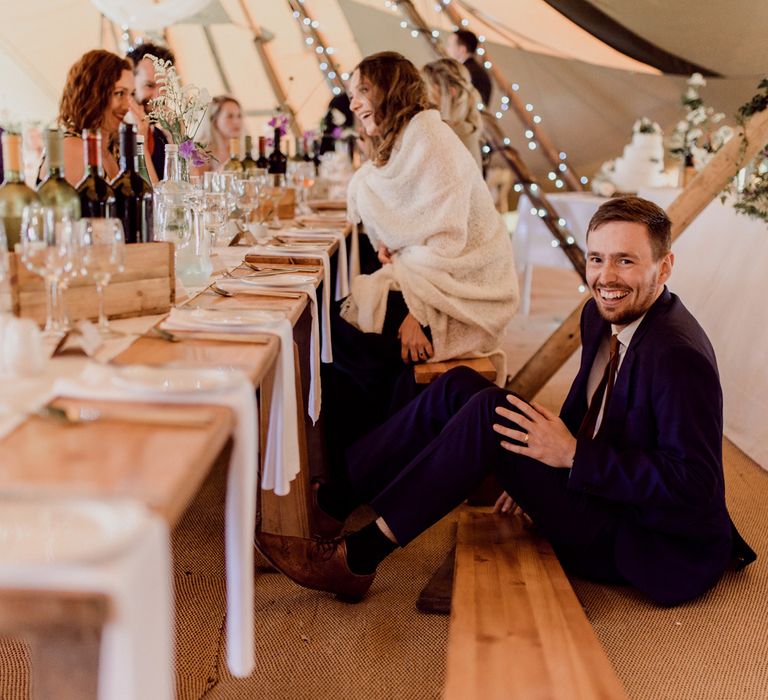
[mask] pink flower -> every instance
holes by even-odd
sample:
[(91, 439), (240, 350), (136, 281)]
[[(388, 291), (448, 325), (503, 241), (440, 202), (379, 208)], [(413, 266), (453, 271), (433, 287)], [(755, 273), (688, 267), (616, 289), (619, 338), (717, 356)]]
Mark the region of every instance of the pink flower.
[(279, 114), (274, 117), (268, 121), (268, 125), (273, 128), (278, 129), (281, 135), (285, 135), (287, 131), (287, 128), (289, 120), (287, 116), (283, 114)]
[(199, 167), (204, 166), (208, 160), (207, 154), (199, 148), (197, 144), (189, 139), (182, 142), (179, 147), (179, 152), (180, 156), (191, 162), (194, 166)]

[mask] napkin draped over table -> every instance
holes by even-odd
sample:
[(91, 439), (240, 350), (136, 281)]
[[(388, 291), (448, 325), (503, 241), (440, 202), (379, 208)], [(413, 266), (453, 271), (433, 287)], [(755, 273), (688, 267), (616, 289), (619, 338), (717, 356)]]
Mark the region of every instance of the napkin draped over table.
[[(228, 664), (233, 674), (242, 677), (249, 675), (254, 666), (253, 587), (253, 535), (255, 526), (258, 461), (258, 424), (255, 392), (248, 377), (242, 372), (232, 370), (232, 386), (220, 391), (166, 392), (149, 389), (144, 390), (128, 389), (113, 381), (118, 370), (93, 363), (87, 366), (80, 378), (58, 380), (53, 387), (52, 395), (105, 400), (146, 402), (151, 401), (184, 404), (214, 404), (230, 407), (237, 417), (228, 474), (225, 513), (225, 535), (227, 586), (227, 610)], [(173, 373), (174, 368), (160, 367), (156, 369), (159, 378)]]

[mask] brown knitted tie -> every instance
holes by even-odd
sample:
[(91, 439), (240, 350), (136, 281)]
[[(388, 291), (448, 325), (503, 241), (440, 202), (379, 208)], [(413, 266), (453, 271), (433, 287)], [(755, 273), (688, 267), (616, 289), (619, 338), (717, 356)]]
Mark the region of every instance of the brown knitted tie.
[(593, 439), (598, 416), (605, 396), (605, 410), (608, 407), (616, 376), (619, 362), (619, 344), (618, 337), (615, 333), (610, 339), (609, 348), (609, 358), (603, 375), (594, 393), (577, 436)]

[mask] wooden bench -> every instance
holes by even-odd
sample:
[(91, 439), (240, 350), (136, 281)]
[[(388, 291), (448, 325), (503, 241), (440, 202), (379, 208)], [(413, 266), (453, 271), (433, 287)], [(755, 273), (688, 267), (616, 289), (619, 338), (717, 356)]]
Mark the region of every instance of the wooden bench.
[(450, 624), (444, 700), (520, 698), (526, 700), (581, 699), (622, 700), (626, 695), (556, 557), (547, 541), (526, 528), (521, 516), (497, 516), (488, 511), (466, 510), (460, 514), (457, 538), (456, 563)]
[(489, 358), (483, 357), (484, 358), (461, 359), (450, 360), (442, 362), (428, 363), (421, 363), (414, 365), (414, 377), (417, 384), (429, 384), (444, 373), (458, 366), (466, 366), (474, 370), (490, 381), (495, 381), (496, 377), (496, 370), (493, 364)]

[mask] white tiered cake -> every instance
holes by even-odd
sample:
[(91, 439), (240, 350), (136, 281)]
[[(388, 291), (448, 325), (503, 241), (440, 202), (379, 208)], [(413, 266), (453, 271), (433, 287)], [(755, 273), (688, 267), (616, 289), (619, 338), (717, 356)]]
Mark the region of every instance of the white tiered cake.
[(634, 131), (631, 143), (624, 147), (623, 155), (616, 159), (611, 180), (620, 192), (635, 192), (644, 187), (661, 187), (666, 185), (666, 177), (664, 171), (664, 150), (662, 134), (654, 132), (650, 133)]

